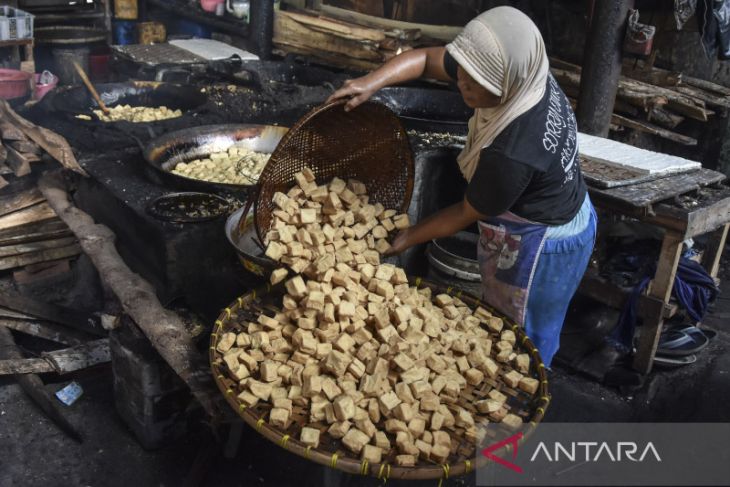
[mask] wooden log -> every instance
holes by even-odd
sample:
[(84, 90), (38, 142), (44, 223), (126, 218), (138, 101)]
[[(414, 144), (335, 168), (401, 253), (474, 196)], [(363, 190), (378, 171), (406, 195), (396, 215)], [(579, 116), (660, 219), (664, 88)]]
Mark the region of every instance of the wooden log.
[[(76, 429), (65, 417), (54, 400), (46, 390), (42, 381), (36, 374), (24, 374), (22, 375), (15, 375), (15, 379), (21, 388), (44, 413), (52, 421), (64, 432), (76, 441), (81, 442), (82, 438)], [(23, 358), (22, 354), (15, 343), (11, 332), (7, 329), (0, 326), (0, 359), (14, 359), (18, 360)]]
[(41, 358), (32, 358), (30, 359), (10, 359), (0, 360), (0, 376), (6, 375), (48, 373), (54, 371), (53, 365)]
[(664, 128), (644, 122), (630, 119), (613, 113), (612, 121), (618, 125), (647, 133), (661, 137), (683, 145), (692, 146), (697, 145), (697, 140), (691, 137), (676, 133)]
[(100, 364), (111, 362), (111, 356), (108, 338), (102, 338), (79, 345), (59, 350), (48, 352), (44, 352), (40, 355), (51, 364), (56, 372), (63, 374), (85, 369)]
[(0, 258), (19, 255), (64, 247), (66, 247), (76, 243), (75, 237), (65, 237), (63, 238), (26, 243), (14, 245), (0, 246)]
[(673, 89), (678, 92), (704, 101), (708, 106), (728, 110), (730, 107), (730, 98), (724, 96), (720, 96), (709, 93), (706, 91), (696, 87), (690, 86), (678, 86)]
[(81, 344), (91, 338), (91, 336), (70, 330), (59, 325), (50, 322), (21, 319), (0, 318), (0, 327), (5, 327), (24, 334), (44, 339), (68, 346), (72, 346)]
[(623, 76), (646, 83), (667, 88), (673, 88), (679, 85), (682, 75), (681, 73), (673, 72), (654, 68), (649, 70), (633, 67), (633, 61), (628, 60), (624, 60), (622, 72)]
[(436, 25), (413, 23), (381, 18), (327, 5), (321, 5), (321, 12), (331, 17), (361, 25), (390, 31), (394, 30), (398, 31), (419, 30), (423, 36), (438, 40), (445, 42), (450, 42), (463, 30), (463, 26), (450, 26)]
[(8, 142), (8, 146), (23, 154), (33, 154), (39, 156), (42, 154), (42, 150), (38, 145), (33, 142), (29, 140), (22, 140), (18, 141), (14, 141)]
[(679, 115), (673, 113), (659, 106), (655, 106), (650, 109), (647, 115), (648, 121), (657, 123), (659, 125), (669, 129), (673, 129), (682, 122), (685, 118)]
[(4, 165), (7, 159), (7, 150), (4, 145), (0, 144), (0, 165)]
[(0, 197), (0, 216), (3, 216), (13, 212), (19, 210), (32, 206), (45, 200), (45, 199), (37, 188), (34, 187), (25, 191), (21, 191), (4, 197)]
[(692, 86), (724, 97), (730, 97), (730, 88), (722, 85), (705, 80), (688, 76), (683, 74), (680, 81), (680, 85)]
[(279, 11), (275, 14), (287, 17), (316, 31), (337, 36), (346, 39), (358, 41), (369, 41), (378, 44), (386, 39), (385, 33), (381, 30), (363, 27), (329, 18), (320, 16), (307, 15), (299, 13), (284, 11)]
[(71, 204), (65, 180), (59, 172), (43, 174), (39, 182), (39, 187), (49, 203), (79, 239), (84, 250), (96, 267), (103, 282), (117, 297), (123, 308), (150, 340), (151, 344), (189, 387), (208, 414), (217, 418), (222, 414), (222, 398), (212, 379), (206, 357), (198, 352), (192, 336), (188, 333), (182, 320), (175, 314), (163, 308), (158, 299), (154, 288), (137, 274), (131, 271), (118, 254), (114, 244), (115, 235), (108, 227), (95, 223), (90, 216)]
[(62, 247), (42, 250), (4, 257), (0, 258), (0, 270), (14, 269), (28, 265), (59, 260), (79, 255), (82, 251), (79, 244), (76, 243)]
[[(61, 136), (45, 128), (36, 126), (19, 115), (12, 110), (6, 101), (0, 99), (0, 118), (16, 127), (23, 135), (19, 140), (27, 138), (39, 145), (43, 150), (56, 160), (64, 167), (82, 175), (87, 176), (87, 174), (78, 163), (67, 141)], [(0, 125), (0, 130), (2, 130), (2, 125)]]
[(329, 32), (323, 32), (299, 21), (287, 12), (277, 11), (275, 15), (274, 26), (273, 43), (279, 48), (286, 51), (292, 48), (302, 51), (323, 51), (324, 54), (331, 53), (351, 58), (379, 63), (383, 62), (383, 54), (379, 52), (377, 43), (349, 39)]
[(93, 314), (68, 307), (41, 301), (16, 294), (5, 293), (0, 296), (0, 306), (18, 312), (33, 316), (37, 318), (48, 320), (67, 326), (79, 331), (101, 337), (107, 336), (106, 331), (102, 327), (100, 318)]
[(316, 60), (321, 64), (338, 68), (352, 69), (366, 71), (370, 71), (378, 68), (382, 63), (356, 59), (335, 53), (329, 53), (313, 48), (301, 47), (290, 45), (284, 46), (283, 44), (280, 49), (276, 48), (272, 50), (273, 53), (282, 57), (288, 54), (296, 54), (306, 56)]

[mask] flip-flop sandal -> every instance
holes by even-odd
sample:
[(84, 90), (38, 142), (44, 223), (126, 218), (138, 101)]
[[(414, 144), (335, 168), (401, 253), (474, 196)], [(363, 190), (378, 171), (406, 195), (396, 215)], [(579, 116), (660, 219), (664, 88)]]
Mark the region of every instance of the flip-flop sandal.
[(709, 338), (700, 329), (693, 326), (682, 328), (670, 329), (663, 332), (657, 350), (657, 354), (667, 357), (680, 357), (694, 354), (705, 348), (709, 343)]
[(681, 357), (671, 357), (656, 355), (654, 358), (654, 365), (659, 368), (667, 369), (671, 369), (680, 367), (685, 365), (689, 365), (695, 363), (697, 359), (696, 355), (689, 355)]

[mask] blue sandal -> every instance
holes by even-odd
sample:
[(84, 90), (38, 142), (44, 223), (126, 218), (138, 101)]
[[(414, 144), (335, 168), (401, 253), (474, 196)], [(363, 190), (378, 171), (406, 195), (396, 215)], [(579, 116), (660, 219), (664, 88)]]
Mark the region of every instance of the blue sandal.
[[(670, 328), (662, 333), (656, 354), (665, 357), (682, 357), (695, 354), (707, 347), (711, 338), (701, 330), (693, 325), (681, 328)], [(712, 336), (715, 336), (713, 331)]]

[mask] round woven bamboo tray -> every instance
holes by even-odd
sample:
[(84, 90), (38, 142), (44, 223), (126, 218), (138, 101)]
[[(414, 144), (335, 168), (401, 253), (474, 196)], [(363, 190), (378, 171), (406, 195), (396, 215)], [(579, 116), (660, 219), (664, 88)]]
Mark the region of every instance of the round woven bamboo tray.
[[(298, 441), (300, 428), (307, 423), (307, 412), (295, 405), (289, 427), (285, 430), (271, 426), (268, 422), (268, 413), (272, 405), (262, 402), (248, 409), (237, 400), (239, 386), (222, 371), (221, 355), (216, 350), (218, 339), (225, 332), (241, 332), (249, 321), (255, 322), (262, 310), (275, 308), (284, 288), (280, 285), (273, 288), (269, 285), (238, 298), (235, 302), (223, 310), (214, 326), (209, 354), (214, 379), (226, 400), (242, 419), (267, 439), (278, 444), (285, 449), (315, 462), (353, 474), (368, 475), (384, 480), (389, 478), (406, 479), (437, 479), (462, 475), (485, 465), (488, 460), (477, 453), (474, 443), (464, 439), (455, 432), (451, 432), (452, 442), (457, 443), (446, 464), (441, 465), (421, 460), (413, 467), (401, 467), (387, 463), (394, 460), (392, 453), (386, 456), (382, 464), (369, 464), (355, 457), (342, 446), (341, 442), (327, 435), (326, 431), (322, 431), (318, 448), (307, 447)], [(545, 367), (536, 348), (520, 327), (506, 317), (502, 317), (506, 329), (511, 329), (517, 337), (516, 349), (530, 354), (530, 370), (527, 375), (539, 380), (538, 390), (532, 396), (521, 390), (510, 388), (500, 378), (511, 369), (500, 364), (499, 382), (487, 377), (478, 387), (467, 386), (461, 396), (460, 405), (469, 409), (477, 423), (486, 417), (474, 409), (473, 403), (484, 397), (490, 388), (496, 388), (508, 397), (507, 403), (511, 413), (519, 415), (525, 423), (521, 442), (525, 441), (543, 417), (550, 401)], [(411, 284), (419, 288), (430, 287), (434, 293), (445, 293), (458, 297), (473, 309), (481, 305), (496, 316), (500, 316), (494, 309), (475, 298), (451, 287), (447, 288), (416, 278), (410, 278)]]
[(276, 209), (271, 199), (276, 192), (287, 192), (294, 182), (294, 175), (307, 166), (315, 173), (318, 184), (326, 184), (335, 176), (345, 180), (353, 177), (367, 185), (371, 203), (381, 203), (385, 208), (396, 209), (403, 214), (409, 206), (413, 188), (415, 170), (412, 152), (406, 132), (399, 118), (387, 106), (373, 102), (365, 102), (349, 112), (344, 111), (344, 99), (314, 108), (298, 121), (280, 141), (260, 175), (256, 191), (252, 193), (255, 225), (260, 242), (272, 224), (272, 212)]

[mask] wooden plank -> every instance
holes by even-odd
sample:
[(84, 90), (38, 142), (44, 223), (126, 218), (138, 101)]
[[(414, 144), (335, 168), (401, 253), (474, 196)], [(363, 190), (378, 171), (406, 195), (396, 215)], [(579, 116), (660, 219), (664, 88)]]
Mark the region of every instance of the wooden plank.
[(15, 245), (30, 242), (66, 237), (72, 234), (66, 225), (59, 219), (49, 220), (38, 224), (32, 224), (13, 232), (0, 232), (0, 245)]
[(406, 31), (416, 29), (420, 31), (423, 36), (438, 40), (445, 42), (450, 42), (463, 30), (463, 26), (442, 26), (425, 24), (413, 23), (381, 18), (326, 5), (322, 5), (320, 10), (323, 14), (342, 20), (374, 28), (389, 30), (399, 30)]
[(72, 347), (55, 351), (42, 353), (42, 357), (50, 363), (56, 372), (63, 374), (80, 370), (111, 361), (111, 357), (108, 338), (103, 338)]
[(316, 31), (337, 36), (346, 39), (358, 41), (369, 41), (377, 44), (385, 40), (386, 37), (382, 30), (375, 29), (357, 26), (357, 25), (323, 17), (303, 14), (292, 12), (279, 11), (274, 15), (287, 17)]
[(718, 183), (726, 179), (724, 174), (704, 168), (693, 172), (667, 176), (659, 179), (633, 185), (607, 189), (591, 188), (591, 195), (595, 194), (601, 197), (610, 199), (636, 207), (646, 207), (657, 202), (670, 199), (678, 195), (699, 189), (700, 187)]
[(612, 122), (620, 126), (651, 134), (683, 145), (694, 146), (698, 143), (697, 139), (692, 138), (649, 123), (631, 119), (617, 114), (612, 114)]
[(89, 333), (96, 336), (106, 336), (108, 333), (104, 330), (98, 317), (89, 313), (64, 306), (44, 302), (18, 295), (5, 293), (0, 295), (0, 306), (46, 320), (65, 325), (82, 332)]
[(0, 258), (13, 256), (53, 249), (70, 246), (76, 242), (76, 237), (65, 237), (63, 238), (26, 243), (14, 245), (0, 246)]
[(673, 129), (677, 127), (685, 118), (661, 107), (655, 106), (650, 109), (647, 115), (648, 122), (653, 122), (666, 128)]
[[(649, 295), (658, 299), (665, 303), (669, 302), (676, 272), (682, 250), (683, 236), (668, 231), (664, 238), (657, 265), (657, 270), (650, 286)], [(653, 313), (649, 316), (644, 316), (644, 324), (642, 328), (637, 351), (633, 365), (635, 369), (644, 374), (648, 373), (652, 370), (654, 356), (657, 349), (664, 319), (661, 313)]]
[[(0, 145), (0, 166), (4, 166), (7, 158), (7, 150), (5, 146), (1, 144)], [(0, 174), (2, 174), (2, 171), (0, 171)]]
[(28, 190), (12, 194), (4, 197), (0, 197), (0, 217), (16, 211), (29, 207), (46, 200), (45, 199), (37, 188), (33, 188)]
[(725, 246), (730, 225), (730, 223), (727, 223), (713, 232), (709, 237), (707, 244), (707, 248), (703, 256), (703, 260), (702, 264), (710, 275), (711, 277), (716, 278), (718, 275), (721, 259)]
[(34, 373), (32, 374), (54, 372), (54, 367), (47, 361), (41, 358), (31, 358), (29, 359), (12, 359), (0, 360), (0, 376), (7, 375), (23, 374)]
[(0, 189), (9, 185), (8, 181), (0, 175)]
[(277, 11), (275, 17), (274, 23), (273, 44), (286, 51), (289, 47), (307, 51), (320, 50), (326, 53), (333, 53), (355, 59), (373, 61), (379, 63), (383, 61), (383, 54), (379, 52), (377, 45), (343, 38), (329, 33), (324, 33), (313, 29), (295, 20), (285, 12)]
[(0, 258), (0, 270), (5, 270), (12, 269), (38, 263), (58, 260), (75, 256), (81, 254), (81, 246), (77, 243), (63, 247), (36, 251), (23, 254), (4, 257)]
[(78, 345), (89, 339), (90, 335), (80, 333), (50, 322), (29, 320), (25, 319), (16, 319), (0, 318), (0, 327), (5, 327), (27, 335), (38, 337), (68, 346)]
[(11, 319), (28, 320), (35, 320), (35, 318), (29, 315), (12, 310), (6, 308), (0, 307), (0, 319), (11, 318)]
[[(612, 308), (619, 310), (623, 310), (632, 289), (623, 289), (616, 285), (602, 278), (596, 273), (589, 269), (585, 274), (581, 281), (578, 292)], [(655, 298), (643, 295), (639, 297), (637, 305), (637, 312), (644, 314), (659, 308), (666, 319), (673, 316), (678, 312), (678, 306), (673, 303), (664, 305)]]
[(29, 207), (0, 217), (0, 235), (3, 230), (7, 230), (31, 224), (58, 218), (50, 206), (45, 202), (40, 202)]
[(20, 153), (11, 147), (7, 146), (7, 157), (6, 164), (12, 169), (15, 176), (18, 177), (22, 177), (30, 174), (31, 170), (30, 163), (39, 160), (37, 157), (33, 161), (33, 157), (29, 157), (28, 155)]
[(3, 141), (16, 141), (27, 140), (27, 139), (21, 130), (14, 125), (8, 121), (0, 120), (0, 136)]
[(723, 96), (714, 95), (696, 87), (690, 86), (678, 86), (672, 89), (678, 92), (704, 101), (708, 106), (726, 110), (730, 108), (730, 98)]
[(14, 141), (8, 142), (8, 146), (23, 154), (33, 154), (39, 157), (42, 153), (42, 150), (38, 145), (33, 142), (29, 140), (22, 140), (18, 141)]

